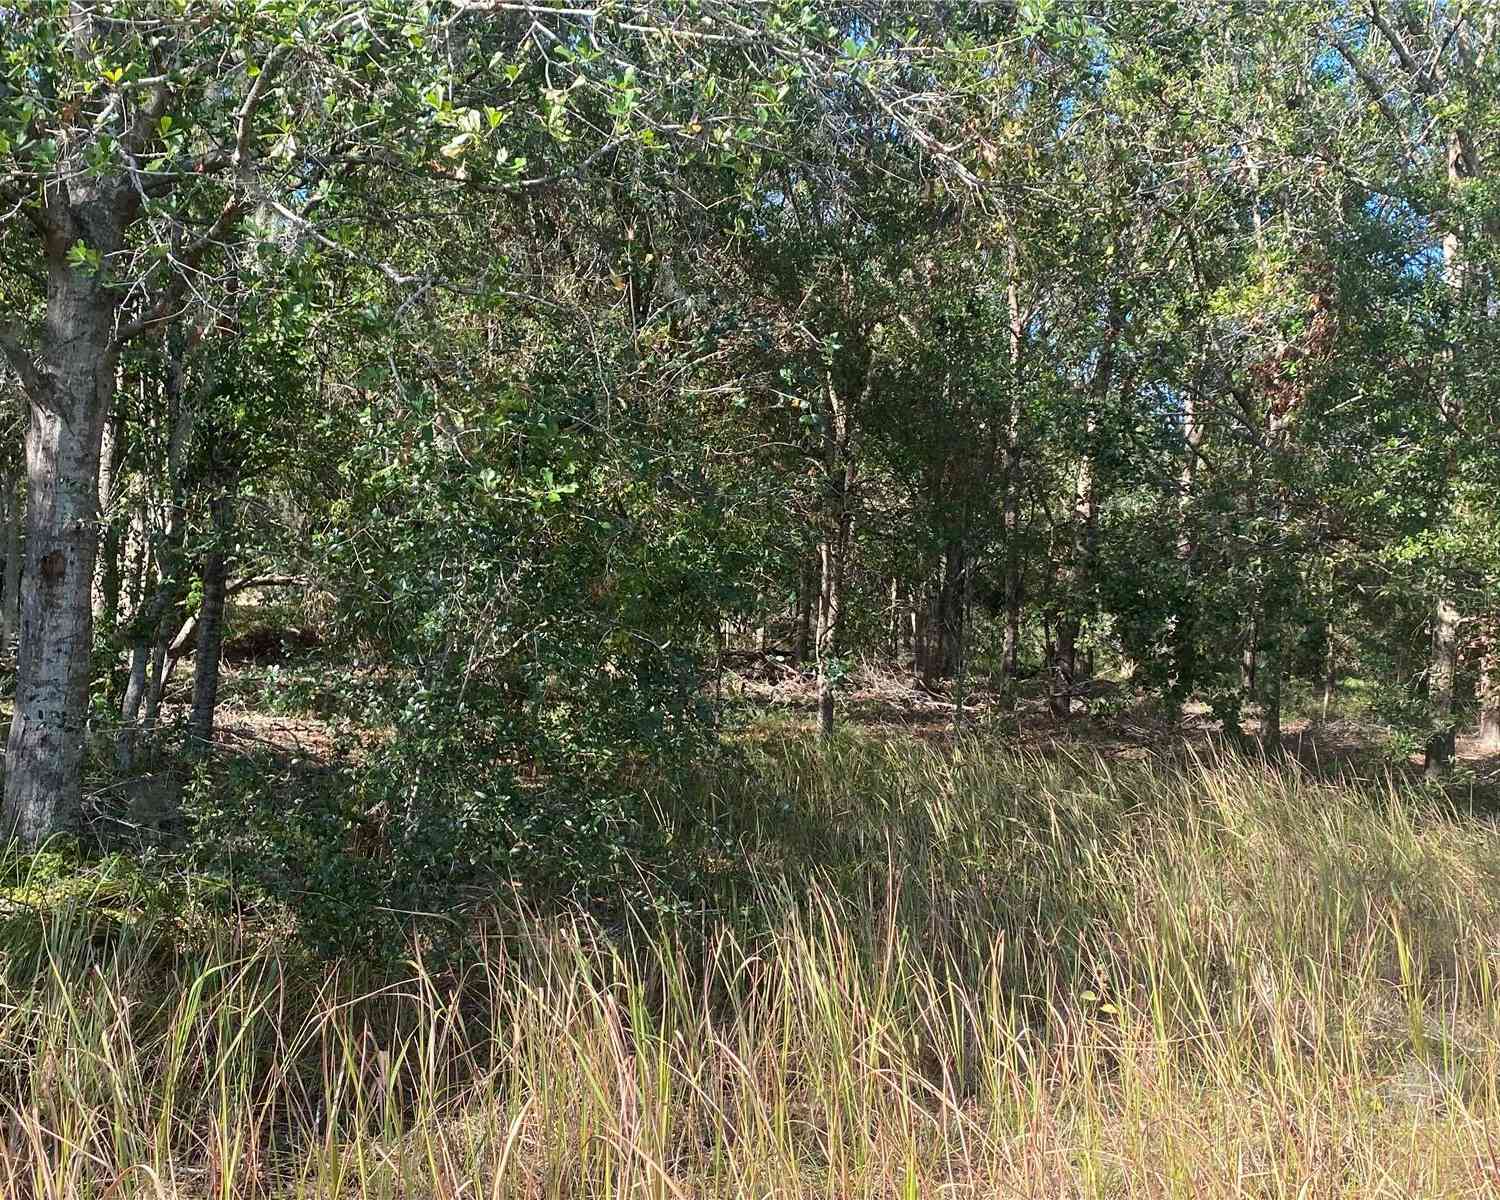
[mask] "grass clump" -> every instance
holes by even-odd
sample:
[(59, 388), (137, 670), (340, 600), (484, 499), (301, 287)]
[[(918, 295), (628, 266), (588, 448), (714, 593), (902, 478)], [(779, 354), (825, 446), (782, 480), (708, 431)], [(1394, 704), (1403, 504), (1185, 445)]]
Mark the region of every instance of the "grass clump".
[(712, 869), (717, 900), (699, 915), (608, 927), (587, 913), (501, 911), (486, 919), (470, 960), (438, 970), (417, 956), (393, 976), (326, 964), (228, 928), (184, 951), (164, 914), (129, 922), (74, 902), (10, 914), (0, 995), (0, 1195), (80, 1197), (1282, 1196), (1489, 1195), (1497, 1185), (1500, 1057), (1494, 947), (1500, 944), (1500, 832), (1429, 797), (1314, 780), (1291, 771), (1216, 757), (1174, 765), (1021, 756), (971, 742), (954, 751), (854, 740), (828, 748), (790, 739), (754, 751), (747, 770), (708, 781), (698, 799), (722, 835)]

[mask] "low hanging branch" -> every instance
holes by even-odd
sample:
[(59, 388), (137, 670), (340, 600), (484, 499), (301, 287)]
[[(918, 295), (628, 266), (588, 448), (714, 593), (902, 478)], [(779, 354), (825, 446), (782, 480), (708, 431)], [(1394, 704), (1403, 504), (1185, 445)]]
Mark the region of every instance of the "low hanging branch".
[[(225, 589), (226, 599), (239, 593), (254, 588), (289, 587), (307, 587), (311, 583), (305, 576), (268, 574), (245, 577), (231, 583)], [(192, 639), (196, 630), (198, 615), (194, 613), (186, 618), (167, 650), (168, 659), (175, 663)]]

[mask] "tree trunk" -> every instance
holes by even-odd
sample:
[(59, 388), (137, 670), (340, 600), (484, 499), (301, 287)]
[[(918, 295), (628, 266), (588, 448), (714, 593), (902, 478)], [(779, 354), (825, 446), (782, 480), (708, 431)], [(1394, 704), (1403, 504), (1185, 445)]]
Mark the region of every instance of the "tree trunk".
[(1079, 462), (1071, 506), (1069, 564), (1064, 602), (1058, 624), (1058, 654), (1053, 665), (1052, 713), (1061, 719), (1071, 716), (1073, 691), (1077, 675), (1077, 648), (1092, 572), (1097, 540), (1097, 477), (1094, 468), (1095, 443), (1099, 412), (1104, 408), (1114, 383), (1116, 343), (1122, 328), (1122, 318), (1117, 302), (1112, 302), (1103, 345), (1089, 391), (1089, 404), (1084, 421), (1085, 438)]
[(185, 517), (175, 504), (157, 553), (159, 576), (154, 593), (141, 603), (133, 617), (129, 634), (130, 664), (121, 709), (120, 727), (116, 745), (116, 765), (124, 772), (133, 766), (136, 737), (154, 729), (171, 670), (170, 645), (180, 622), (178, 612), (186, 593), (184, 553)]
[(901, 664), (901, 594), (901, 581), (891, 574), (891, 609), (886, 615), (889, 632), (888, 642), (891, 655), (891, 670), (900, 670)]
[(1053, 715), (1059, 718), (1068, 718), (1071, 714), (1072, 690), (1076, 669), (1076, 651), (1079, 622), (1075, 616), (1065, 614), (1058, 616), (1057, 635), (1051, 667), (1049, 706)]
[(234, 520), (233, 498), (227, 488), (213, 502), (214, 543), (203, 557), (203, 603), (198, 612), (198, 644), (193, 673), (193, 710), (188, 722), (189, 735), (200, 750), (212, 748), (214, 738), (214, 715), (219, 703), (219, 658), (224, 642), (224, 590), (229, 578), (230, 539)]
[(138, 641), (132, 645), (126, 682), (121, 705), (121, 723), (116, 742), (116, 767), (123, 772), (128, 772), (134, 767), (135, 737), (143, 700), (147, 686), (147, 669), (150, 643)]
[(929, 609), (930, 605), (925, 582), (915, 592), (912, 602), (913, 658), (912, 671), (913, 677), (926, 683), (928, 679), (930, 652)]
[(896, 665), (899, 670), (903, 670), (913, 661), (914, 649), (915, 619), (909, 582), (902, 581), (898, 584), (896, 620)]
[(106, 631), (113, 631), (118, 623), (122, 585), (121, 569), (122, 533), (118, 502), (125, 447), (124, 417), (117, 404), (104, 428), (99, 481), (99, 514), (101, 533), (100, 561), (93, 601), (94, 624)]
[(1009, 361), (1011, 370), (1004, 455), (1002, 515), (1005, 551), (1003, 583), (1005, 619), (1001, 656), (1003, 672), (1010, 686), (1018, 674), (1022, 597), (1021, 561), (1019, 539), (1019, 504), (1022, 457), (1020, 441), (1021, 417), (1020, 379), (1024, 336), (1024, 322), (1016, 276), (1018, 260), (1017, 246), (1012, 239), (1009, 249), (1010, 278), (1007, 289), (1009, 316)]
[[(1273, 574), (1262, 595), (1255, 623), (1255, 633), (1249, 648), (1252, 685), (1248, 695), (1259, 702), (1261, 713), (1261, 745), (1267, 752), (1279, 753), (1282, 748), (1282, 695), (1286, 664), (1287, 629), (1294, 606), (1299, 577), (1287, 568), (1283, 554), (1273, 568)], [(1283, 497), (1278, 497), (1273, 513), (1277, 526), (1282, 523), (1285, 506)]]
[(93, 640), (93, 614), (89, 599), (96, 550), (95, 498), (91, 484), (98, 461), (98, 426), (82, 401), (68, 414), (34, 411), (27, 436), (28, 494), (26, 541), (26, 588), (21, 596), (21, 643), (17, 666), (17, 694), (6, 753), (5, 829), (30, 845), (73, 824), (79, 812), (85, 724), (89, 707), (89, 663)]
[(1445, 597), (1439, 597), (1434, 608), (1432, 647), (1428, 681), (1429, 716), (1432, 728), (1426, 747), (1425, 772), (1430, 779), (1442, 778), (1448, 774), (1454, 751), (1454, 687), (1460, 618), (1457, 608)]
[(175, 666), (175, 659), (170, 658), (168, 649), (171, 633), (170, 608), (158, 628), (150, 653), (150, 680), (145, 700), (141, 724), (142, 731), (149, 734), (154, 730), (165, 694), (165, 689)]
[(942, 586), (940, 581), (936, 588), (929, 582), (924, 589), (923, 597), (926, 643), (921, 676), (923, 686), (930, 691), (937, 689), (944, 672), (944, 638), (942, 608)]
[(1022, 586), (1019, 554), (1013, 539), (1008, 538), (1005, 572), (1005, 617), (1001, 652), (1002, 670), (1006, 679), (1014, 681), (1019, 673), (1019, 658), (1021, 631)]
[(942, 654), (942, 674), (945, 679), (954, 677), (960, 668), (963, 651), (963, 636), (966, 617), (965, 592), (967, 574), (965, 546), (961, 538), (949, 541), (944, 558), (944, 575), (939, 600), (941, 620)]
[[(962, 735), (969, 669), (968, 638), (968, 623), (966, 618), (959, 624), (954, 694), (955, 701), (954, 722), (954, 735), (956, 739)], [(972, 605), (973, 572), (965, 566), (961, 583), (960, 607), (965, 618)]]
[(144, 601), (151, 555), (145, 530), (144, 501), (133, 506), (124, 534), (125, 556), (129, 565), (128, 572), (129, 579), (126, 594), (128, 602), (121, 619), (129, 620), (135, 617)]
[(903, 588), (904, 609), (902, 615), (903, 665), (910, 665), (914, 674), (917, 668), (919, 621), (917, 608), (912, 598), (912, 591), (909, 581)]
[(1434, 611), (1431, 664), (1429, 678), (1429, 707), (1435, 724), (1444, 725), (1451, 722), (1454, 709), (1454, 689), (1459, 621), (1458, 609), (1445, 597), (1438, 597)]
[(0, 593), (0, 654), (8, 655), (14, 648), (19, 627), (19, 595), (22, 571), (22, 552), (21, 530), (24, 517), (24, 491), (18, 471), (14, 476), (6, 477), (4, 484), (4, 573)]
[(46, 370), (41, 395), (29, 395), (30, 418), (26, 438), (28, 497), (15, 708), (7, 746), (4, 803), (0, 834), (12, 834), (27, 846), (73, 826), (79, 815), (92, 642), (92, 587), (98, 540), (97, 491), (102, 432), (114, 386), (113, 307), (101, 283), (56, 255), (50, 267), (45, 342)]
[(834, 728), (835, 696), (835, 663), (839, 648), (839, 628), (842, 604), (843, 548), (838, 526), (843, 522), (835, 518), (835, 529), (827, 530), (820, 549), (821, 575), (817, 623), (818, 719), (819, 735), (826, 738), (832, 735)]
[(1487, 752), (1500, 751), (1500, 617), (1492, 615), (1486, 619), (1483, 626), (1478, 690), (1479, 710), (1478, 747)]
[[(1071, 715), (1073, 689), (1077, 675), (1077, 645), (1082, 626), (1080, 607), (1089, 584), (1097, 518), (1097, 502), (1091, 456), (1092, 449), (1088, 447), (1080, 463), (1073, 505), (1071, 560), (1066, 587), (1068, 592), (1058, 618), (1056, 656), (1053, 661), (1051, 708), (1055, 717), (1066, 718)], [(1092, 418), (1089, 423), (1091, 433), (1094, 425)]]
[[(854, 477), (850, 454), (852, 423), (849, 408), (853, 395), (842, 395), (831, 373), (824, 384), (824, 493), (821, 526), (820, 561), (822, 576), (819, 598), (817, 640), (819, 734), (826, 739), (834, 730), (836, 666), (841, 645), (841, 622), (847, 553), (851, 538), (852, 516), (850, 498)], [(868, 388), (868, 374), (858, 383), (861, 390)]]
[(799, 665), (807, 663), (813, 638), (813, 617), (815, 596), (819, 589), (816, 562), (810, 558), (804, 561), (799, 581), (794, 648), (794, 658)]
[(1262, 744), (1266, 750), (1275, 753), (1282, 749), (1282, 686), (1284, 671), (1280, 612), (1272, 615), (1276, 624), (1261, 673), (1262, 690), (1261, 697), (1262, 714), (1261, 723)]
[[(121, 724), (116, 750), (117, 763), (122, 771), (131, 769), (136, 736), (154, 731), (166, 688), (177, 660), (171, 645), (181, 622), (178, 611), (187, 594), (186, 540), (190, 453), (197, 421), (199, 396), (213, 387), (213, 369), (193, 387), (188, 386), (188, 357), (204, 335), (204, 325), (189, 329), (173, 328), (166, 339), (164, 372), (161, 379), (161, 399), (168, 431), (164, 471), (168, 485), (165, 510), (160, 514), (161, 528), (153, 546), (158, 585), (148, 600), (140, 600), (132, 624), (130, 669), (121, 709)], [(141, 520), (143, 541), (147, 521)]]
[(1324, 685), (1321, 708), (1320, 724), (1326, 724), (1329, 720), (1331, 704), (1338, 686), (1336, 647), (1336, 633), (1333, 621), (1329, 620), (1325, 627), (1325, 643)]
[[(1457, 661), (1460, 615), (1450, 596), (1438, 596), (1435, 606), (1428, 685), (1430, 732), (1426, 747), (1424, 769), (1428, 780), (1438, 780), (1448, 776), (1455, 750), (1454, 687)], [(1467, 397), (1461, 379), (1467, 368), (1466, 348), (1457, 344), (1450, 349), (1451, 376), (1438, 404), (1443, 417), (1456, 426), (1461, 419)], [(1443, 238), (1444, 281), (1458, 297), (1464, 292), (1466, 269), (1459, 234), (1451, 230)], [(1450, 133), (1448, 152), (1448, 181), (1456, 189), (1466, 174), (1461, 134)], [(1451, 476), (1454, 468), (1450, 460), (1447, 473)]]
[[(1257, 641), (1251, 645), (1252, 652), (1258, 652), (1259, 662), (1255, 669), (1257, 688), (1250, 694), (1259, 700), (1261, 711), (1261, 745), (1267, 752), (1279, 753), (1282, 748), (1282, 695), (1286, 664), (1286, 633), (1294, 603), (1298, 578), (1281, 564), (1269, 582), (1257, 618)], [(1279, 524), (1285, 510), (1283, 501), (1279, 497), (1274, 515)]]
[(1173, 634), (1173, 673), (1166, 699), (1170, 722), (1176, 725), (1197, 684), (1199, 669), (1198, 636), (1200, 617), (1196, 584), (1198, 547), (1193, 511), (1198, 462), (1204, 433), (1195, 378), (1183, 394), (1183, 463), (1179, 478), (1177, 555), (1182, 574), (1182, 602)]

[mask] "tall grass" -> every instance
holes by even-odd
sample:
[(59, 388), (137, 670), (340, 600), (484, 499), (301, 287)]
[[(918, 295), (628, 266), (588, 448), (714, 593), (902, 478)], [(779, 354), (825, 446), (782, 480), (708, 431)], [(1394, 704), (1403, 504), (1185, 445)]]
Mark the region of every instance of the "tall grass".
[(437, 972), (416, 958), (399, 978), (379, 981), (231, 936), (181, 952), (165, 919), (122, 924), (83, 904), (10, 918), (0, 996), (0, 1195), (7, 1197), (837, 1197), (1478, 1196), (1500, 1192), (1499, 832), (1435, 801), (1215, 760), (1170, 767), (1022, 758), (970, 744), (956, 753), (859, 743), (828, 750), (793, 742), (770, 751), (752, 772), (717, 780), (703, 799), (727, 837), (718, 850), (726, 900), (715, 916), (607, 930), (586, 915), (501, 914), (468, 967)]

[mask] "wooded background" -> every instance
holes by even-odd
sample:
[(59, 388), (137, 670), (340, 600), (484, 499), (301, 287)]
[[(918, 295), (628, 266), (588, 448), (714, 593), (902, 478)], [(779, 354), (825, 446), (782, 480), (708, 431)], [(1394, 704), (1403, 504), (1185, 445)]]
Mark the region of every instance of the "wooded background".
[[(888, 665), (949, 699), (1041, 680), (1058, 718), (1074, 712), (1086, 678), (1108, 674), (1174, 720), (1192, 705), (1235, 735), (1249, 718), (1274, 749), (1289, 685), (1331, 692), (1357, 675), (1390, 725), (1424, 743), (1440, 775), (1460, 724), (1500, 745), (1500, 593), (1496, 586), (1500, 77), (1496, 4), (1432, 0), (934, 4), (656, 0), (578, 5), (457, 0), (377, 6), (321, 0), (14, 0), (0, 9), (0, 339), (5, 354), (3, 637), (17, 652), (3, 829), (33, 846), (108, 807), (90, 781), (200, 760), (213, 743), (226, 606), (289, 597), (315, 616), (336, 682), (383, 735), (323, 817), (335, 831), (378, 822), (399, 876), (461, 880), (501, 862), (568, 877), (606, 874), (650, 827), (639, 777), (692, 760), (719, 732), (706, 685), (727, 650), (767, 656), (816, 677), (822, 730), (838, 724), (840, 684), (857, 658)], [(211, 811), (194, 818), (199, 837), (237, 839), (255, 822)], [(169, 704), (174, 669), (192, 674), (190, 693)]]

